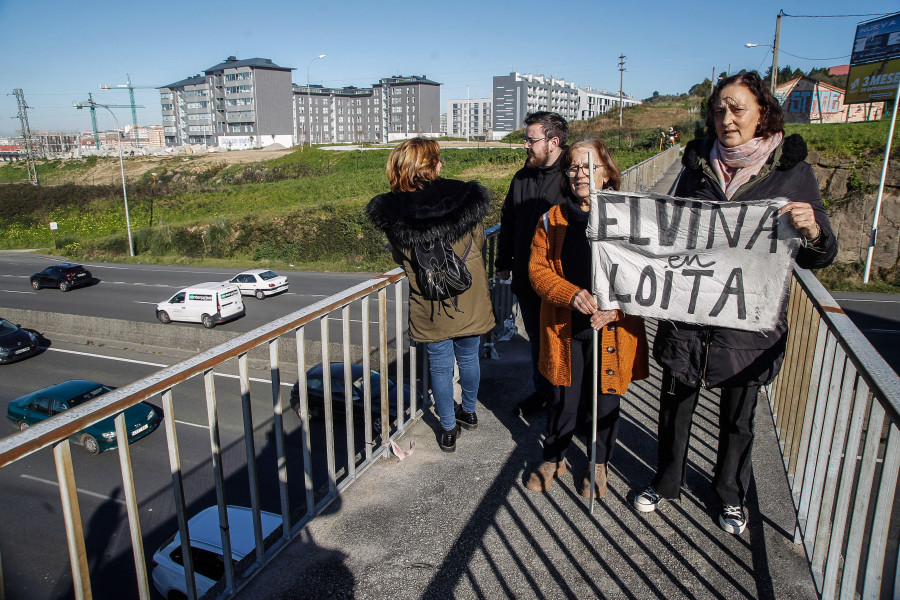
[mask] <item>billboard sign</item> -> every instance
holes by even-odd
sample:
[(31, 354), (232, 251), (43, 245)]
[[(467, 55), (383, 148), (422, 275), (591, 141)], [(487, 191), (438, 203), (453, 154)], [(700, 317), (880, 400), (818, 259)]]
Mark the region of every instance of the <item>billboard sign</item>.
[(893, 99), (900, 80), (900, 58), (892, 60), (888, 60), (860, 65), (851, 66), (848, 81), (845, 99), (845, 104), (880, 102)]
[(868, 22), (858, 25), (852, 51), (850, 65), (854, 65), (886, 60), (900, 57), (900, 12), (888, 17)]

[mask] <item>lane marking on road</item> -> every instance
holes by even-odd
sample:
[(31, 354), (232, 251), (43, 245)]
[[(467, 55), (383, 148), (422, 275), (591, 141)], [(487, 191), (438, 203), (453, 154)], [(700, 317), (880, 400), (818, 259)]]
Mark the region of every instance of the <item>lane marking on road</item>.
[[(115, 361), (124, 362), (162, 368), (168, 367), (170, 365), (117, 357), (103, 355), (99, 354), (48, 347), (44, 347), (45, 350), (51, 351), (78, 355)], [(215, 372), (214, 376), (235, 379), (240, 379), (239, 375)], [(249, 381), (261, 383), (270, 384), (270, 380), (260, 378), (250, 377)], [(292, 387), (293, 384), (281, 382), (281, 386), (286, 387)]]
[(17, 294), (34, 294), (37, 292), (32, 291), (28, 291), (8, 290), (0, 290), (0, 292), (12, 293)]
[(117, 361), (163, 368), (169, 366), (169, 365), (118, 357), (114, 357), (96, 354), (50, 347), (46, 347), (46, 350), (64, 353), (71, 354)]
[(874, 328), (876, 329), (866, 329), (860, 330), (864, 332), (885, 333), (900, 333), (900, 330), (892, 329), (880, 329)]
[[(75, 488), (78, 493), (86, 495), (107, 501), (113, 501), (123, 505), (127, 505), (125, 499), (115, 499), (105, 495), (80, 488)], [(58, 482), (41, 478), (26, 474), (21, 474), (20, 477), (29, 480), (53, 486), (57, 488), (59, 487)]]
[(209, 426), (205, 424), (198, 424), (184, 421), (176, 420), (175, 422), (179, 424), (191, 426), (204, 429), (209, 429)]
[(140, 301), (134, 301), (135, 303), (153, 305), (157, 305), (160, 303), (156, 302)]

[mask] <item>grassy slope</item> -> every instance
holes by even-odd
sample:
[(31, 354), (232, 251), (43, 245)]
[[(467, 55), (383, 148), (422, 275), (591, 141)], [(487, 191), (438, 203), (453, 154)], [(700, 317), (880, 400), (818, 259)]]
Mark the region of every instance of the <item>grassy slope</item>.
[[(361, 209), (372, 196), (388, 189), (384, 169), (388, 150), (329, 152), (309, 148), (265, 162), (227, 166), (223, 160), (198, 161), (196, 157), (172, 157), (162, 160), (129, 185), (130, 215), (140, 261), (283, 265), (290, 264), (322, 269), (355, 269), (362, 265), (375, 269), (386, 266), (375, 244), (358, 241), (376, 235), (366, 228)], [(54, 241), (46, 223), (58, 222), (60, 249), (71, 257), (119, 259), (126, 253), (121, 191), (112, 180), (107, 186), (0, 186), (0, 248), (50, 247)], [(571, 140), (597, 135), (616, 148), (615, 157), (623, 169), (646, 158), (657, 142), (659, 131), (673, 125), (680, 131), (682, 144), (692, 137), (699, 115), (697, 98), (624, 110), (620, 135), (618, 113), (607, 114), (587, 122), (572, 122)], [(888, 122), (787, 126), (788, 133), (801, 133), (812, 150), (826, 158), (868, 166), (880, 161)], [(525, 153), (517, 146), (513, 148), (444, 149), (445, 177), (481, 180), (496, 198), (487, 225), (497, 223), (500, 205), (512, 174), (521, 166)], [(37, 166), (43, 180), (92, 181), (98, 167), (118, 171), (117, 159), (46, 161)], [(0, 166), (0, 182), (23, 181), (24, 167), (19, 165)], [(843, 272), (828, 276), (832, 286), (849, 275)], [(900, 157), (900, 148), (895, 148), (891, 155)], [(158, 174), (153, 183), (149, 171)]]

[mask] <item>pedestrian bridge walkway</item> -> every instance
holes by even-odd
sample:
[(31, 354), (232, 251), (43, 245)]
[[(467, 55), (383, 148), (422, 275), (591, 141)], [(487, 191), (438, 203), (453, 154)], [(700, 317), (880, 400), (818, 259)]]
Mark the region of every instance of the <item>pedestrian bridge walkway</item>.
[[(717, 501), (709, 485), (715, 458), (717, 408), (707, 395), (696, 412), (687, 476), (687, 492), (680, 501), (661, 505), (657, 513), (639, 514), (631, 508), (632, 495), (651, 479), (654, 467), (659, 370), (633, 386), (624, 398), (619, 444), (612, 458), (609, 492), (597, 501), (591, 516), (585, 499), (578, 495), (572, 474), (564, 475), (546, 494), (526, 491), (521, 480), (527, 465), (541, 459), (540, 438), (546, 424), (543, 414), (527, 420), (514, 415), (514, 404), (527, 393), (530, 367), (527, 341), (519, 337), (498, 344), (499, 360), (483, 360), (478, 430), (463, 432), (452, 455), (440, 452), (437, 441), (438, 423), (430, 411), (399, 440), (402, 450), (414, 443), (415, 451), (402, 462), (393, 456), (376, 464), (237, 595), (240, 599), (347, 598), (754, 598), (818, 598), (802, 547), (793, 543), (795, 516), (768, 404), (761, 400), (757, 418), (758, 441), (754, 453), (754, 477), (748, 500), (749, 524), (742, 537), (729, 535), (716, 525)], [(582, 437), (569, 451), (571, 471), (585, 473), (589, 460)]]
[[(632, 497), (648, 483), (655, 469), (657, 396), (661, 373), (654, 363), (650, 378), (632, 385), (623, 402), (618, 445), (610, 462), (610, 489), (589, 514), (587, 501), (578, 495), (575, 478), (589, 469), (584, 437), (578, 438), (568, 454), (570, 471), (545, 493), (530, 492), (521, 481), (529, 466), (540, 460), (545, 413), (525, 420), (515, 414), (514, 405), (531, 391), (528, 341), (519, 336), (497, 344), (498, 360), (483, 360), (477, 431), (463, 431), (454, 454), (441, 453), (437, 440), (440, 425), (431, 410), (399, 440), (401, 449), (416, 448), (403, 462), (393, 456), (376, 464), (235, 597), (247, 600), (313, 598), (594, 598), (819, 598), (802, 545), (793, 543), (796, 515), (768, 402), (761, 397), (756, 417), (757, 439), (753, 458), (754, 476), (748, 499), (749, 526), (742, 536), (727, 535), (717, 524), (718, 501), (710, 485), (715, 458), (718, 407), (706, 392), (695, 415), (685, 494), (679, 502), (664, 503), (656, 513), (640, 514), (631, 507)], [(651, 190), (668, 194), (681, 167), (675, 162)], [(656, 325), (647, 323), (651, 339)]]

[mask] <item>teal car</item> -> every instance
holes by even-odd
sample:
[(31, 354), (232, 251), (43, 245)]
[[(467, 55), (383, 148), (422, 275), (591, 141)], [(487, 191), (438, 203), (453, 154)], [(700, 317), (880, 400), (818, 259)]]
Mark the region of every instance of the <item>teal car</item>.
[[(23, 430), (43, 420), (94, 399), (116, 388), (91, 381), (83, 380), (70, 380), (41, 389), (11, 401), (7, 411), (7, 417), (18, 429)], [(114, 417), (108, 417), (71, 436), (72, 440), (82, 445), (90, 454), (97, 454), (103, 451), (117, 448)], [(159, 426), (160, 418), (155, 408), (147, 403), (142, 402), (124, 410), (129, 444), (148, 435)]]

